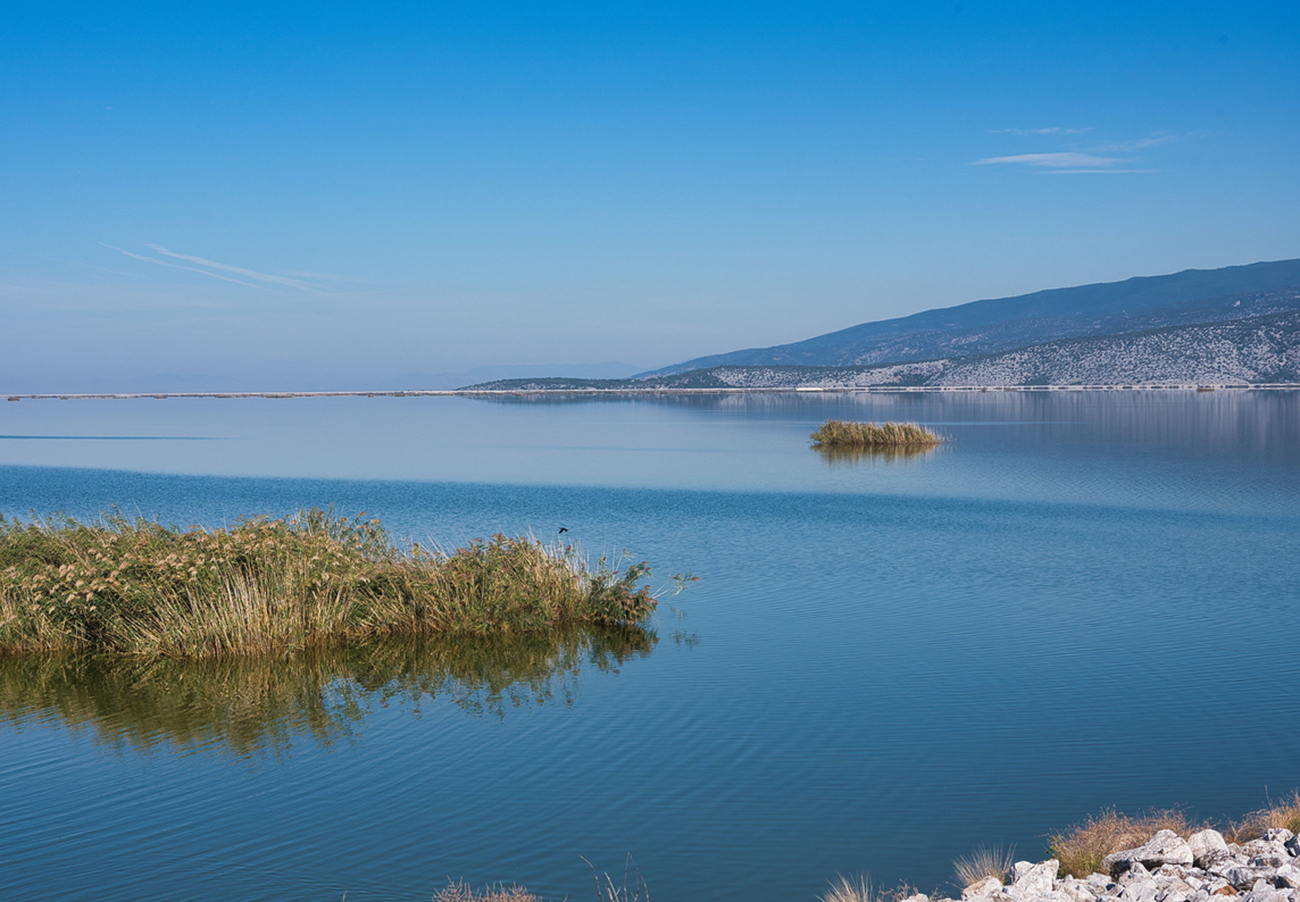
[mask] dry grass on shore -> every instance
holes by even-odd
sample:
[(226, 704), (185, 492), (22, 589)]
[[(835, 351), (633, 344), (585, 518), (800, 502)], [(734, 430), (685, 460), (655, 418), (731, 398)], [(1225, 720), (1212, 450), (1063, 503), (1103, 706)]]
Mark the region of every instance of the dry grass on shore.
[[(1174, 809), (1152, 811), (1140, 816), (1129, 816), (1112, 809), (1090, 818), (1066, 831), (1049, 837), (1048, 855), (1060, 861), (1060, 874), (1083, 878), (1091, 874), (1105, 871), (1104, 860), (1108, 855), (1141, 846), (1160, 830), (1170, 830), (1185, 839), (1195, 832), (1206, 828), (1210, 824), (1190, 821), (1184, 812)], [(1283, 828), (1300, 835), (1300, 789), (1282, 801), (1251, 813), (1223, 828), (1222, 832), (1227, 842), (1242, 843), (1262, 837), (1268, 829)], [(961, 859), (956, 864), (959, 878), (965, 887), (985, 876), (999, 876), (997, 869), (1010, 872), (1010, 853), (1005, 860), (990, 864), (988, 873), (981, 873), (983, 866), (963, 870), (962, 865), (971, 859)], [(991, 861), (995, 856), (985, 852), (984, 857)]]
[(1014, 847), (1005, 850), (1000, 847), (982, 847), (977, 848), (970, 854), (957, 859), (954, 863), (954, 871), (961, 887), (970, 886), (990, 876), (995, 877), (1002, 882), (1007, 882), (1014, 863)]
[(810, 435), (813, 445), (824, 448), (860, 449), (875, 448), (930, 448), (942, 443), (945, 439), (937, 433), (916, 423), (888, 422), (882, 424), (829, 419)]
[(497, 535), (448, 552), (396, 548), (377, 520), (337, 518), (317, 509), (288, 518), (243, 520), (227, 530), (182, 529), (111, 516), (93, 524), (67, 519), (26, 524), (0, 517), (0, 651), (82, 649), (186, 657), (297, 648), (362, 636), (434, 633), (490, 634), (542, 630), (577, 624), (610, 625), (642, 623), (657, 606), (653, 593), (639, 582), (651, 573), (644, 561), (621, 569), (601, 559), (593, 565), (570, 546), (544, 546), (532, 538)]
[(1252, 813), (1229, 827), (1225, 834), (1226, 839), (1231, 842), (1242, 843), (1261, 837), (1270, 829), (1283, 828), (1300, 835), (1300, 790), (1296, 790), (1290, 798), (1271, 806)]
[[(1142, 845), (1161, 829), (1171, 830), (1184, 838), (1209, 825), (1190, 822), (1184, 813), (1176, 810), (1157, 811), (1138, 817), (1132, 817), (1110, 810), (1062, 833), (1050, 836), (1048, 853), (1060, 861), (1062, 874), (1084, 877), (1091, 873), (1104, 871), (1103, 861), (1107, 855)], [(1287, 799), (1246, 815), (1243, 819), (1229, 824), (1222, 831), (1227, 841), (1239, 843), (1262, 837), (1268, 829), (1284, 828), (1300, 835), (1300, 791), (1296, 791)]]
[(1183, 813), (1176, 810), (1155, 811), (1139, 817), (1130, 817), (1112, 809), (1089, 819), (1065, 832), (1050, 836), (1048, 849), (1050, 856), (1060, 860), (1060, 873), (1082, 878), (1090, 874), (1104, 871), (1103, 861), (1107, 855), (1143, 844), (1161, 829), (1168, 829), (1186, 838), (1194, 829)]
[(837, 881), (832, 881), (830, 888), (820, 896), (821, 902), (876, 902), (877, 897), (873, 893), (869, 879), (864, 875), (860, 875), (855, 878), (850, 878), (839, 875)]

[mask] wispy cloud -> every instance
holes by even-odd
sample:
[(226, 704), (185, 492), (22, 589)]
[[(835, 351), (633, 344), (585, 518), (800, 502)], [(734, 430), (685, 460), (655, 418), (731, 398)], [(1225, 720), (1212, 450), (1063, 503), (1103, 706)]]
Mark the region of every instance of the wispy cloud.
[(1130, 152), (1179, 141), (1180, 136), (1171, 134), (1160, 134), (1155, 136), (1127, 141), (1109, 143), (1098, 145), (1096, 149), (1101, 152)]
[(359, 285), (376, 286), (386, 284), (370, 279), (362, 279), (344, 276), (336, 274), (299, 271), (286, 271), (283, 275), (304, 279), (316, 280), (334, 283), (347, 283)]
[(1160, 171), (1156, 169), (1141, 169), (1135, 168), (1113, 169), (1093, 168), (1095, 169), (1060, 169), (1044, 170), (1049, 174), (1100, 174), (1104, 175), (1119, 174), (1127, 174), (1154, 173)]
[(147, 244), (146, 246), (162, 255), (196, 264), (200, 266), (233, 273), (262, 282), (290, 287), (298, 290), (314, 292), (321, 291), (321, 288), (299, 279), (265, 273), (213, 261), (201, 257), (177, 253), (155, 244)]
[(100, 242), (101, 246), (111, 249), (134, 259), (152, 264), (194, 272), (246, 287), (262, 290), (270, 290), (265, 287), (199, 268), (170, 263), (165, 261), (131, 252), (115, 246)]
[(1090, 127), (1082, 128), (1046, 127), (1029, 129), (1013, 128), (995, 129), (989, 130), (989, 134), (1036, 135), (1073, 135), (1082, 134), (1091, 131)]
[(276, 291), (279, 287), (314, 293), (332, 293), (333, 289), (326, 285), (318, 284), (307, 279), (326, 281), (347, 281), (338, 277), (301, 273), (286, 275), (266, 273), (218, 262), (199, 256), (179, 253), (157, 244), (144, 245), (160, 257), (133, 252), (101, 241), (101, 245), (138, 261), (196, 273), (246, 287), (266, 291)]
[[(1032, 153), (1023, 153), (989, 157), (973, 161), (971, 165), (1009, 165), (1030, 168), (1040, 172), (1065, 175), (1102, 173), (1111, 174), (1133, 174), (1159, 172), (1154, 168), (1142, 167), (1141, 151), (1174, 142), (1190, 136), (1166, 133), (1157, 133), (1146, 137), (1120, 141), (1084, 140), (1063, 140), (1055, 143), (1061, 150)], [(1013, 128), (990, 130), (990, 134), (1043, 137), (1079, 135), (1092, 130), (1088, 127), (1079, 129), (1052, 127), (1036, 129)]]
[(1098, 171), (1100, 167), (1111, 167), (1128, 161), (1119, 158), (1098, 156), (1092, 154), (1076, 152), (1051, 152), (1020, 154), (987, 158), (975, 161), (973, 165), (992, 165), (1007, 164), (1065, 170), (1077, 170)]

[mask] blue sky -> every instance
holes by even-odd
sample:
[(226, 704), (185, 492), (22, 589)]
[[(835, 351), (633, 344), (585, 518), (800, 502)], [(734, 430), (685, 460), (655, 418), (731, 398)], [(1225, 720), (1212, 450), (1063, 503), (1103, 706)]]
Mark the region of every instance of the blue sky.
[(6, 5), (0, 39), (0, 391), (133, 387), (162, 372), (232, 388), (389, 387), (403, 374), (454, 371), (490, 364), (584, 364), (616, 360), (647, 368), (710, 353), (790, 341), (869, 320), (1049, 287), (1300, 256), (1300, 4), (998, 4), (954, 3), (414, 4), (408, 7), (176, 5)]

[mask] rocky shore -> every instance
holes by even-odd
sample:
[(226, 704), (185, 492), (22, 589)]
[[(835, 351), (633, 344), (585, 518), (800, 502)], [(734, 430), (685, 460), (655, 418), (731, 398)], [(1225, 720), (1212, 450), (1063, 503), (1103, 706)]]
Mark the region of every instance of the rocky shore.
[[(1140, 846), (1108, 855), (1103, 863), (1107, 872), (1081, 877), (1061, 875), (1059, 861), (1052, 859), (1038, 863), (1016, 862), (1006, 882), (991, 875), (967, 887), (961, 894), (961, 902), (1166, 902), (1222, 902), (1217, 897), (1240, 897), (1241, 902), (1300, 902), (1300, 838), (1287, 829), (1268, 829), (1262, 837), (1239, 844), (1227, 842), (1221, 833), (1212, 829), (1199, 830), (1185, 839), (1170, 830), (1161, 830)], [(904, 902), (953, 902), (919, 894), (908, 897)]]

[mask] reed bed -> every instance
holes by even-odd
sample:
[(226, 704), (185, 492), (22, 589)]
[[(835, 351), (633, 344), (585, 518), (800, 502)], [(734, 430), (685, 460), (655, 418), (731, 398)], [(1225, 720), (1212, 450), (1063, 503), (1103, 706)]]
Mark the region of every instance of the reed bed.
[(810, 435), (813, 445), (822, 448), (857, 449), (884, 448), (930, 448), (942, 443), (944, 438), (932, 430), (915, 423), (903, 422), (870, 423), (829, 419)]
[(350, 519), (315, 509), (282, 519), (251, 518), (226, 529), (177, 528), (110, 515), (90, 524), (67, 518), (27, 524), (0, 517), (0, 651), (79, 649), (184, 657), (294, 649), (365, 636), (438, 633), (491, 634), (547, 630), (567, 625), (625, 625), (643, 622), (656, 608), (655, 594), (640, 582), (651, 574), (645, 561), (620, 568), (603, 558), (593, 563), (567, 545), (546, 546), (532, 538), (497, 535), (450, 551), (395, 547), (378, 520)]

